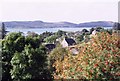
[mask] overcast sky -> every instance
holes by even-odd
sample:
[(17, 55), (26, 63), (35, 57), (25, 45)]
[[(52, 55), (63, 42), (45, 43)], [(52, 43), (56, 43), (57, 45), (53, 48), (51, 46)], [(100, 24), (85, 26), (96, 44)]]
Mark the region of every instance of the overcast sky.
[(118, 21), (118, 1), (120, 0), (0, 0), (0, 13), (1, 21), (28, 21), (41, 20), (47, 22), (54, 22), (67, 21), (77, 23), (93, 21)]

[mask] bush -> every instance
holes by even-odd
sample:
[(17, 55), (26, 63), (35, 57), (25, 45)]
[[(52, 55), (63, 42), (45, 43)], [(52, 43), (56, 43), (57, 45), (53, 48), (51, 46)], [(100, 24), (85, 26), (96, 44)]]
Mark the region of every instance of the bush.
[(54, 63), (55, 62), (58, 60), (62, 61), (63, 60), (65, 55), (68, 54), (66, 49), (61, 47), (62, 46), (56, 47), (54, 50), (53, 48), (53, 52), (52, 50), (50, 54), (49, 55), (49, 59), (48, 57), (49, 62), (48, 60), (49, 68), (51, 71), (52, 74), (54, 70), (55, 72), (55, 68), (52, 67), (52, 66)]
[(112, 79), (120, 79), (120, 50), (119, 43), (120, 45), (120, 40), (117, 34), (115, 33), (114, 33), (111, 35), (105, 32), (100, 32), (102, 33), (98, 33), (95, 37), (92, 38), (90, 42), (85, 44), (81, 49), (80, 54), (76, 55), (78, 56), (73, 56), (69, 54), (68, 55), (70, 56), (65, 56), (63, 61), (57, 59), (53, 65), (55, 67), (56, 71), (54, 73), (54, 79), (96, 79), (100, 80), (107, 79), (105, 80)]

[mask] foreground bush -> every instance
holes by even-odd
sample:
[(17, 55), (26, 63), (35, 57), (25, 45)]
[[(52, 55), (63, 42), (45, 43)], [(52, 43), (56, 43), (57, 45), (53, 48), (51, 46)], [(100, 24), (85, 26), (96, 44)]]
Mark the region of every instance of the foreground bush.
[(97, 35), (92, 38), (90, 42), (85, 44), (82, 48), (78, 46), (78, 48), (81, 48), (80, 53), (76, 56), (72, 56), (71, 54), (67, 54), (62, 61), (60, 60), (59, 59), (54, 62), (53, 67), (55, 67), (56, 71), (54, 73), (54, 79), (97, 79), (99, 80), (104, 79), (108, 80), (109, 79), (120, 79), (120, 41), (119, 36), (115, 33), (114, 33), (111, 35), (105, 32), (101, 32), (103, 33), (98, 33)]

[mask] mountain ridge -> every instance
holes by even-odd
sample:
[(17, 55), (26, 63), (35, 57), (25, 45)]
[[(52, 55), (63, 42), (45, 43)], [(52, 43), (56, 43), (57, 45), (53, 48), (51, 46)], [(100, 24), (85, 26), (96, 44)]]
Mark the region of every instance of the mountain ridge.
[(79, 24), (63, 21), (65, 22), (51, 22), (37, 21), (10, 21), (8, 22), (3, 22), (5, 23), (5, 27), (10, 28), (50, 28), (65, 27), (70, 27), (68, 28), (73, 27), (95, 27), (99, 26), (106, 27), (112, 27), (114, 23), (115, 22), (109, 21), (97, 21), (91, 22), (79, 23)]

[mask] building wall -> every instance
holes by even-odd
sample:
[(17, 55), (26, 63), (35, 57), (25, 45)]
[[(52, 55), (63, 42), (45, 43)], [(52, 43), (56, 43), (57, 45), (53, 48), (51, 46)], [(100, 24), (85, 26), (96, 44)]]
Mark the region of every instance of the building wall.
[(68, 44), (65, 40), (65, 39), (61, 42), (63, 48), (64, 47), (68, 47)]

